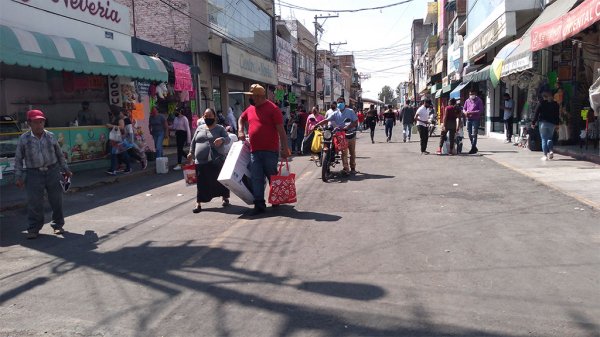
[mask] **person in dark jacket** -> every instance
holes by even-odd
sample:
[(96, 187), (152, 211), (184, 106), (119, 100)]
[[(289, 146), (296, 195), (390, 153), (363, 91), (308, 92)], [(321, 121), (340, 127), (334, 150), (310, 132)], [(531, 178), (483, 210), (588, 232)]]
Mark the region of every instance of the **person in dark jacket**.
[(367, 116), (365, 121), (366, 125), (370, 128), (370, 135), (372, 143), (374, 143), (374, 138), (375, 128), (377, 124), (378, 119), (377, 110), (375, 110), (375, 106), (371, 103), (369, 111), (367, 112)]
[(403, 125), (403, 142), (410, 141), (412, 130), (414, 123), (415, 110), (412, 106), (410, 100), (406, 100), (406, 104), (401, 110), (399, 118)]
[(537, 107), (532, 124), (533, 128), (537, 123), (539, 126), (539, 131), (541, 139), (542, 149), (544, 155), (541, 159), (545, 161), (553, 159), (553, 136), (555, 131), (559, 125), (559, 116), (560, 106), (553, 98), (551, 91), (544, 91), (542, 94), (543, 99)]
[(396, 122), (396, 116), (392, 105), (388, 105), (388, 108), (384, 113), (385, 130), (386, 136), (386, 141), (389, 142), (391, 141), (393, 128), (395, 126)]

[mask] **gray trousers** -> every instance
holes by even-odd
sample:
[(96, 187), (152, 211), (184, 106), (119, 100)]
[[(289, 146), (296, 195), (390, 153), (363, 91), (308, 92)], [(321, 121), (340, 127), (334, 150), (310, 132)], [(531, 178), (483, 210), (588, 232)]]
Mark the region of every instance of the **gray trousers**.
[(58, 165), (56, 165), (46, 171), (40, 171), (37, 169), (27, 169), (27, 174), (25, 180), (25, 185), (27, 194), (28, 206), (28, 232), (39, 232), (44, 224), (44, 191), (48, 196), (49, 203), (52, 209), (52, 222), (51, 226), (56, 229), (64, 226), (64, 218), (62, 205), (63, 203), (63, 192), (59, 180), (62, 178), (60, 174), (60, 169)]

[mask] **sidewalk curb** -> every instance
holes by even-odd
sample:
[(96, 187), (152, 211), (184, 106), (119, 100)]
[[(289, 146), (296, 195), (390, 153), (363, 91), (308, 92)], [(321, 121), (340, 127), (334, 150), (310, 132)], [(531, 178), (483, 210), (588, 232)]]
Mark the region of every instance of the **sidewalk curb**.
[(571, 157), (578, 160), (591, 162), (600, 165), (600, 156), (591, 154), (581, 153), (568, 149), (563, 149), (556, 147), (555, 146), (554, 151), (554, 152), (558, 154)]

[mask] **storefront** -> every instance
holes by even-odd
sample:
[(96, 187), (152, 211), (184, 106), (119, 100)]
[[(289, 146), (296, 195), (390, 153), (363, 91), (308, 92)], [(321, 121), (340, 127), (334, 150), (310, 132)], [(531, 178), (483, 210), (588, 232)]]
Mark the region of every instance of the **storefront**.
[[(558, 135), (560, 142), (576, 142), (581, 125), (579, 112), (583, 106), (589, 106), (586, 94), (581, 93), (593, 83), (593, 79), (586, 77), (584, 51), (571, 41), (562, 42), (562, 37), (552, 46), (557, 36), (562, 36), (561, 26), (557, 20), (568, 16), (568, 12), (578, 0), (561, 0), (548, 5), (518, 41), (517, 45), (502, 64), (501, 79), (506, 85), (506, 91), (512, 96), (515, 103), (515, 110), (513, 118), (525, 125), (530, 123), (540, 98), (542, 90), (549, 90), (555, 93), (555, 97), (561, 106), (561, 122)], [(596, 40), (584, 49), (590, 50), (594, 48), (598, 51), (597, 34), (586, 34), (586, 39)], [(594, 62), (589, 60), (594, 58), (588, 57), (587, 66), (592, 67)]]
[[(117, 4), (112, 5), (112, 18), (118, 17), (118, 21), (106, 19), (99, 21), (95, 15), (65, 6), (57, 6), (54, 2), (32, 1), (26, 6), (18, 2), (2, 2), (3, 17), (12, 18), (0, 24), (0, 114), (14, 117), (24, 130), (27, 126), (25, 119), (26, 112), (31, 109), (39, 109), (45, 112), (50, 130), (56, 133), (66, 158), (69, 163), (88, 162), (104, 158), (106, 154), (105, 142), (108, 137), (108, 130), (103, 124), (107, 122), (110, 106), (129, 109), (136, 120), (144, 120), (148, 114), (150, 104), (138, 94), (140, 87), (132, 80), (136, 79), (146, 82), (167, 80), (167, 71), (160, 59), (130, 52), (129, 23), (129, 13), (127, 7)], [(18, 134), (1, 134), (2, 154), (13, 158)], [(72, 23), (73, 34), (57, 35), (64, 26)], [(36, 16), (37, 20), (24, 19)]]

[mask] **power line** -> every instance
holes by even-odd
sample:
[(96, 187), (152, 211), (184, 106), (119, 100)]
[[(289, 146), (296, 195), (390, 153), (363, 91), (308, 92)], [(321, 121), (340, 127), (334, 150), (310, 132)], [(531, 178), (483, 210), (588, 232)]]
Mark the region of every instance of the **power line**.
[(367, 8), (351, 9), (342, 10), (322, 9), (308, 8), (299, 6), (292, 4), (286, 2), (280, 1), (280, 6), (299, 10), (317, 12), (341, 13), (352, 13), (364, 11), (374, 10), (378, 10), (392, 7), (400, 5), (414, 1), (415, 0), (406, 0), (401, 2), (380, 6)]

